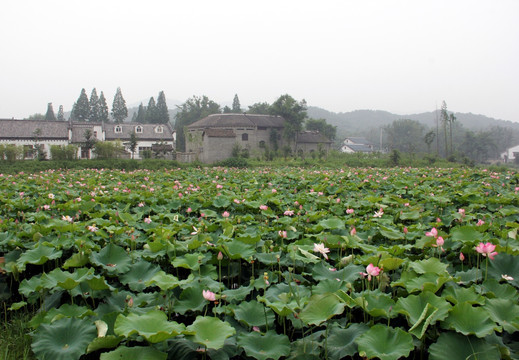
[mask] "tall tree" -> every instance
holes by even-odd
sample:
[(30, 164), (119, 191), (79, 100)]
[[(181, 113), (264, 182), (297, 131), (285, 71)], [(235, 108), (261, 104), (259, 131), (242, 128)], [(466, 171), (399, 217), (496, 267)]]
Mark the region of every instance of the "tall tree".
[(53, 108), (52, 103), (48, 103), (48, 106), (47, 111), (45, 116), (45, 120), (48, 121), (55, 121), (56, 119), (56, 117)]
[(440, 115), (444, 133), (445, 149), (445, 157), (448, 157), (449, 153), (448, 152), (448, 145), (447, 128), (449, 121), (449, 117), (447, 109), (447, 106), (445, 101), (443, 101), (442, 104), (441, 111)]
[(263, 102), (261, 103), (256, 103), (252, 105), (249, 106), (249, 108), (248, 112), (252, 114), (257, 114), (266, 115), (270, 114), (270, 104), (266, 103), (268, 102)]
[(206, 96), (198, 97), (199, 96), (194, 96), (178, 107), (177, 105), (178, 110), (179, 110), (175, 116), (175, 123), (177, 151), (181, 152), (185, 152), (185, 147), (184, 128), (198, 120), (212, 114), (220, 113), (220, 105), (210, 99)]
[(432, 130), (425, 134), (424, 138), (424, 142), (426, 143), (428, 151), (428, 153), (430, 153), (431, 147), (431, 145), (434, 140), (436, 136), (436, 133), (433, 131), (435, 130)]
[(65, 119), (63, 105), (60, 105), (59, 108), (57, 116), (57, 120), (60, 121), (65, 121)]
[(235, 94), (232, 105), (232, 112), (235, 113), (241, 113), (242, 111), (240, 104), (240, 102), (237, 94)]
[(155, 100), (152, 96), (149, 100), (146, 110), (145, 122), (148, 123), (157, 123), (157, 109)]
[(89, 103), (90, 112), (89, 115), (89, 121), (94, 122), (99, 122), (100, 120), (100, 109), (99, 98), (97, 94), (96, 88), (93, 88), (90, 98)]
[(159, 123), (164, 124), (169, 123), (170, 120), (168, 108), (164, 91), (160, 91), (158, 97), (156, 105), (156, 113), (157, 113), (156, 117), (157, 123)]
[(118, 87), (116, 93), (114, 97), (112, 108), (112, 113), (111, 113), (113, 118), (116, 123), (120, 123), (124, 121), (124, 119), (126, 119), (128, 115), (128, 110), (126, 106), (126, 103), (123, 97), (120, 87)]
[(453, 132), (452, 127), (456, 120), (456, 118), (452, 112), (449, 117), (449, 127), (450, 145), (450, 150), (451, 154), (454, 154), (453, 145)]
[(336, 133), (337, 127), (330, 124), (327, 124), (326, 120), (321, 118), (322, 119), (307, 119), (305, 123), (305, 127), (307, 130), (318, 131), (325, 136), (330, 140), (334, 140), (336, 136)]
[(225, 106), (224, 107), (222, 111), (224, 114), (233, 113), (232, 109), (228, 106), (227, 105)]
[(422, 142), (424, 135), (425, 127), (419, 122), (415, 120), (406, 119), (394, 120), (390, 125), (383, 128), (388, 137), (387, 141), (391, 150), (397, 150), (402, 152), (413, 153), (419, 150), (423, 143)]
[(135, 115), (135, 117), (133, 121), (140, 123), (144, 123), (146, 120), (146, 108), (142, 105), (144, 104), (140, 103), (137, 113), (133, 115)]
[(270, 107), (270, 113), (273, 115), (277, 115), (281, 116), (286, 120), (283, 131), (283, 135), (286, 140), (294, 143), (294, 154), (297, 154), (297, 135), (302, 129), (303, 124), (307, 114), (307, 107), (306, 102), (304, 99), (298, 102), (294, 98), (287, 94), (286, 94), (279, 97)]
[(98, 102), (99, 104), (99, 117), (98, 121), (105, 122), (109, 122), (109, 114), (107, 102), (103, 92), (101, 91)]
[(89, 117), (90, 113), (90, 106), (88, 97), (84, 88), (83, 88), (79, 97), (73, 108), (74, 110), (74, 120), (83, 121), (87, 121)]

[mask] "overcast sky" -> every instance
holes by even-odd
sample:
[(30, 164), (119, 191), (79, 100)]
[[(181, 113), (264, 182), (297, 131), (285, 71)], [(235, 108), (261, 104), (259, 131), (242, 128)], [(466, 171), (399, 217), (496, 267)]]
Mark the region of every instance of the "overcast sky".
[(399, 114), (408, 114), (435, 110), (445, 100), (450, 111), (470, 112), (500, 119), (519, 121), (519, 0), (364, 0), (348, 1), (264, 0), (260, 1), (220, 0), (169, 1), (165, 0), (18, 0), (0, 2), (0, 118), (22, 118), (38, 112), (45, 113), (48, 102), (52, 102), (56, 113), (60, 104), (68, 112), (84, 87), (89, 97), (93, 87), (105, 93), (110, 109), (117, 87), (121, 87), (123, 95), (129, 105), (145, 101), (163, 90), (168, 99), (183, 102), (193, 95), (204, 95), (221, 104), (230, 104), (237, 93), (243, 108), (257, 102), (272, 102), (282, 94), (289, 94), (298, 100), (305, 99), (310, 106), (318, 106), (334, 112), (345, 112), (361, 109), (384, 110)]

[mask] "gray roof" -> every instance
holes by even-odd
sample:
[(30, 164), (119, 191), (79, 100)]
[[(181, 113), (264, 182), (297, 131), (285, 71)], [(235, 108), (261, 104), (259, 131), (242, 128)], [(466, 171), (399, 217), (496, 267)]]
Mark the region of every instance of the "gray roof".
[[(103, 126), (105, 133), (105, 138), (107, 141), (112, 140), (129, 140), (132, 133), (135, 133), (139, 140), (149, 140), (153, 141), (157, 140), (168, 141), (173, 141), (173, 130), (170, 124), (152, 124), (130, 123), (105, 123)], [(163, 132), (161, 133), (154, 131), (159, 126), (163, 126)], [(138, 125), (142, 127), (142, 133), (136, 133), (135, 131)], [(122, 130), (121, 133), (115, 133), (116, 126), (120, 126)]]
[(370, 141), (365, 138), (361, 137), (348, 137), (343, 141), (349, 140), (355, 144), (356, 145), (374, 145), (373, 142)]
[(305, 131), (298, 134), (297, 141), (299, 143), (333, 143), (329, 139), (319, 132), (317, 131)]
[(103, 124), (101, 123), (79, 122), (75, 122), (73, 123), (72, 124), (72, 131), (71, 142), (74, 143), (81, 143), (85, 141), (85, 132), (88, 128), (91, 132), (93, 138), (94, 136), (94, 126), (100, 126)]
[(230, 129), (211, 129), (211, 128), (205, 130), (205, 134), (209, 137), (215, 137), (232, 138), (236, 137), (236, 135), (234, 131)]
[(271, 127), (280, 128), (284, 127), (285, 119), (279, 116), (263, 115), (241, 113), (243, 114), (216, 114), (210, 115), (189, 125), (188, 128), (192, 129), (196, 128), (233, 127)]
[(35, 132), (38, 128), (40, 132), (37, 139), (44, 140), (68, 140), (68, 129), (69, 123), (62, 121), (27, 120), (0, 119), (0, 138), (8, 140), (35, 140)]
[(374, 151), (372, 147), (367, 145), (359, 144), (361, 145), (355, 144), (350, 144), (346, 145), (343, 145), (349, 148), (355, 152), (360, 152), (369, 153)]

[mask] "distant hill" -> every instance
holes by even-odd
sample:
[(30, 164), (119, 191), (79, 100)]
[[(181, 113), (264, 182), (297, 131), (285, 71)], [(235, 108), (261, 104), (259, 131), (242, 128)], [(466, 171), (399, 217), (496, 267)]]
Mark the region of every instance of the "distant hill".
[[(309, 117), (314, 118), (324, 118), (330, 124), (337, 126), (337, 137), (338, 139), (348, 136), (366, 136), (374, 132), (378, 132), (380, 128), (390, 124), (394, 121), (400, 119), (408, 119), (415, 120), (423, 124), (429, 128), (435, 128), (437, 116), (435, 111), (416, 114), (404, 115), (393, 114), (387, 111), (375, 110), (359, 110), (348, 112), (335, 113), (318, 107), (309, 106), (307, 112)], [(508, 128), (519, 132), (519, 123), (491, 118), (483, 115), (478, 115), (470, 113), (454, 113), (458, 122), (467, 130), (478, 131), (487, 129), (498, 126)], [(439, 116), (439, 109), (437, 115)]]

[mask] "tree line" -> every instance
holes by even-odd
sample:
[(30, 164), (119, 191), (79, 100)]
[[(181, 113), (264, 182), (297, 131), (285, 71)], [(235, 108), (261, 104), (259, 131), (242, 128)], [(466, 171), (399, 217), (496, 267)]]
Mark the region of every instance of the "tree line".
[[(118, 87), (112, 103), (111, 111), (109, 111), (106, 99), (103, 92), (98, 96), (96, 88), (93, 89), (89, 98), (84, 88), (83, 88), (76, 102), (73, 104), (69, 119), (70, 121), (89, 122), (109, 122), (122, 123), (128, 116), (128, 109), (120, 88)], [(157, 98), (157, 103), (152, 96), (146, 108), (141, 104), (138, 111), (132, 119), (132, 121), (142, 123), (151, 123), (164, 124), (170, 121), (168, 109), (164, 92), (160, 91)], [(60, 121), (66, 121), (63, 105), (60, 105), (57, 116), (55, 115), (52, 103), (48, 103), (46, 115), (38, 114), (31, 115), (28, 119), (33, 120)]]
[[(272, 115), (278, 115), (283, 117), (286, 121), (282, 136), (289, 142), (295, 143), (297, 139), (297, 134), (303, 130), (313, 130), (318, 131), (324, 135), (330, 140), (334, 140), (336, 135), (336, 127), (326, 123), (326, 119), (312, 119), (307, 117), (307, 105), (305, 100), (297, 101), (291, 96), (287, 94), (281, 96), (271, 104), (264, 102), (259, 102), (249, 106), (246, 112), (251, 114)], [(226, 106), (222, 109), (219, 104), (210, 99), (206, 96), (194, 96), (190, 98), (185, 102), (177, 107), (178, 111), (175, 116), (175, 123), (177, 151), (181, 152), (185, 152), (185, 144), (184, 131), (187, 126), (209, 115), (221, 113), (243, 113), (237, 93), (235, 94), (232, 105), (232, 107)]]
[(448, 110), (444, 100), (442, 106), (437, 117), (435, 126), (429, 128), (416, 120), (404, 119), (396, 120), (383, 128), (380, 140), (377, 134), (368, 137), (375, 143), (381, 141), (385, 150), (392, 151), (396, 150), (404, 153), (415, 154), (428, 154), (432, 156), (445, 158), (451, 161), (460, 161), (474, 163), (480, 163), (492, 159), (499, 159), (501, 153), (519, 142), (519, 133), (512, 129), (500, 126), (495, 126), (486, 130), (474, 131), (464, 128), (462, 124), (458, 122), (455, 115)]

